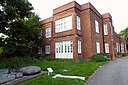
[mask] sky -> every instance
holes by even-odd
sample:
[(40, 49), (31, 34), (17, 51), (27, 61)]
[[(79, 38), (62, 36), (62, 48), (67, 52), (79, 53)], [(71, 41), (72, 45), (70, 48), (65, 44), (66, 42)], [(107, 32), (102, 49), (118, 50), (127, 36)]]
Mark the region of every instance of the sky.
[[(128, 25), (127, 20), (128, 22), (128, 9), (127, 11), (128, 4), (128, 0), (75, 0), (75, 1), (81, 5), (89, 2), (102, 14), (109, 13), (112, 15), (113, 22), (114, 28), (115, 26), (115, 31), (118, 33), (122, 30), (126, 28)], [(42, 20), (47, 18), (52, 17), (53, 12), (53, 8), (54, 9), (70, 2), (74, 0), (27, 0), (31, 3), (32, 3), (32, 4), (34, 8), (34, 12), (38, 14), (41, 19)]]

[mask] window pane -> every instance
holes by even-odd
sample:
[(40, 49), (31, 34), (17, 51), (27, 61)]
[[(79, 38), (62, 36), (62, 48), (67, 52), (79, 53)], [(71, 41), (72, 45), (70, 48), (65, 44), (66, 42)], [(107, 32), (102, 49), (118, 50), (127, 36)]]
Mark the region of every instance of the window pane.
[(99, 32), (99, 23), (96, 19), (95, 21), (95, 29), (98, 34)]
[(80, 30), (80, 18), (81, 17), (77, 16), (77, 22), (76, 20), (77, 24), (77, 29)]
[(108, 35), (108, 31), (107, 24), (105, 24), (104, 27), (104, 35)]
[(81, 53), (81, 41), (78, 40), (78, 53)]
[(67, 16), (69, 17), (62, 18), (58, 20), (55, 21), (55, 32), (61, 32), (69, 30), (73, 29), (72, 28), (72, 16)]
[(52, 37), (51, 36), (51, 28), (46, 28), (46, 38)]
[(96, 42), (96, 49), (97, 53), (100, 53), (100, 43), (98, 42)]
[(50, 45), (46, 45), (45, 48), (45, 52), (46, 54), (50, 54)]
[(105, 43), (105, 53), (109, 53), (109, 44), (107, 43)]

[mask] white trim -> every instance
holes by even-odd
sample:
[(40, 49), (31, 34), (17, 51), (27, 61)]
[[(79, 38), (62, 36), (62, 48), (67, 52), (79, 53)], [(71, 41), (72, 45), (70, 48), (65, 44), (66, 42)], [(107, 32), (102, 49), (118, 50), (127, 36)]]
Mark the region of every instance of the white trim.
[(109, 53), (109, 44), (107, 43), (105, 43), (105, 53)]
[(107, 24), (104, 24), (104, 35), (108, 35), (108, 31)]
[(121, 43), (121, 52), (124, 53), (124, 45), (125, 44)]
[(77, 25), (77, 29), (80, 30), (81, 30), (80, 22), (80, 18), (81, 17), (77, 16), (77, 20), (76, 21)]
[(73, 59), (73, 42), (71, 41), (64, 41), (60, 42), (56, 42), (55, 45), (55, 58), (68, 59)]
[(98, 34), (99, 32), (99, 23), (96, 19), (95, 21), (95, 30)]
[(81, 42), (82, 41), (78, 40), (78, 53), (81, 53)]
[(69, 30), (73, 29), (72, 28), (72, 16), (67, 16), (69, 17), (62, 18), (55, 21), (55, 33), (61, 32)]
[(46, 45), (45, 48), (45, 54), (50, 54), (50, 45)]
[(52, 37), (51, 36), (51, 28), (46, 28), (46, 38)]
[(96, 42), (96, 53), (100, 53), (100, 43), (98, 42)]

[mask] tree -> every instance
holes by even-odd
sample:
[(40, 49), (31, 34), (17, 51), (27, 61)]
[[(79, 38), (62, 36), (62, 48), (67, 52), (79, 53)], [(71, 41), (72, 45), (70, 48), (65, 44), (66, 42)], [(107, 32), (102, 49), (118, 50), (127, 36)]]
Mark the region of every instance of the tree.
[[(4, 45), (2, 46), (3, 48), (4, 55), (9, 56), (22, 56), (30, 54), (37, 53), (36, 51), (37, 51), (38, 42), (37, 42), (39, 31), (40, 33), (41, 24), (39, 20), (39, 16), (32, 12), (33, 8), (31, 4), (26, 0), (0, 0), (0, 28), (0, 33), (2, 33), (8, 36), (8, 37), (4, 39)], [(2, 42), (2, 39), (1, 40)]]
[(124, 36), (125, 36), (126, 40), (127, 47), (128, 49), (128, 26), (126, 29), (122, 30), (119, 34), (119, 35)]

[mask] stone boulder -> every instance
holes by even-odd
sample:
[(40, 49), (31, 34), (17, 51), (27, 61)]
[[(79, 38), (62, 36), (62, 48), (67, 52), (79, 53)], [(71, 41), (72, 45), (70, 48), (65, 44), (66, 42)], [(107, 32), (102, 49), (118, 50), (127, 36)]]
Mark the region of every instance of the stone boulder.
[(36, 74), (41, 72), (41, 68), (37, 66), (29, 66), (25, 67), (19, 68), (19, 71), (23, 73), (23, 75), (31, 75)]
[(8, 74), (4, 74), (0, 76), (0, 84), (10, 81), (15, 79), (15, 75)]
[(17, 78), (23, 77), (23, 73), (21, 72), (12, 72), (9, 74), (15, 75), (16, 79)]
[(8, 74), (9, 72), (9, 70), (7, 69), (0, 69), (0, 76), (5, 75), (3, 74)]

